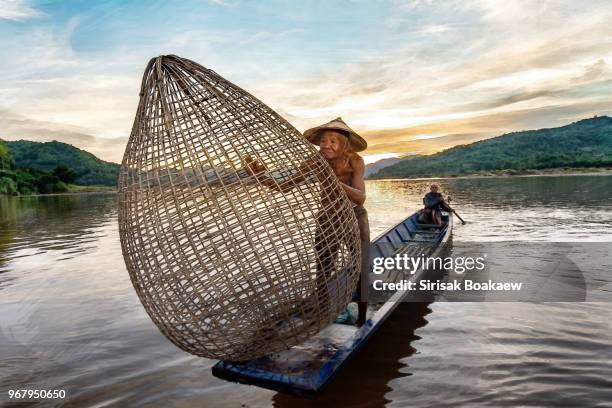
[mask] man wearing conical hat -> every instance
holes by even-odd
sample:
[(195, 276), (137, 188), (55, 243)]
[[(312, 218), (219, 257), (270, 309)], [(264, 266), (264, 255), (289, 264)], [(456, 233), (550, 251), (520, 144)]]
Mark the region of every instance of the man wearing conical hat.
[[(360, 326), (366, 321), (367, 303), (367, 273), (370, 265), (369, 258), (370, 235), (367, 212), (363, 206), (366, 197), (364, 180), (365, 164), (363, 159), (357, 152), (367, 149), (367, 142), (347, 125), (340, 117), (329, 122), (305, 131), (304, 136), (307, 140), (319, 147), (320, 153), (333, 169), (349, 199), (353, 202), (360, 233), (362, 260), (362, 272), (359, 282), (356, 295), (359, 311), (356, 325)], [(329, 236), (334, 233), (332, 226), (336, 221), (325, 211), (320, 211), (317, 216), (318, 229), (315, 238), (317, 255), (318, 295), (320, 304), (327, 304), (329, 300), (325, 284), (327, 271), (336, 270), (333, 266), (339, 246), (329, 246)], [(283, 191), (289, 190), (304, 180), (302, 171), (278, 184), (269, 178), (261, 178), (261, 183), (271, 188)], [(247, 156), (244, 160), (249, 171), (256, 175), (263, 174), (266, 170), (264, 165)], [(307, 160), (302, 164), (306, 169), (312, 164)]]
[[(357, 289), (358, 315), (357, 325), (361, 326), (366, 321), (367, 303), (367, 281), (369, 266), (369, 258), (370, 236), (367, 211), (363, 206), (366, 198), (364, 177), (365, 165), (363, 158), (357, 153), (367, 149), (367, 142), (347, 125), (340, 117), (339, 117), (327, 123), (304, 131), (304, 137), (313, 144), (318, 145), (321, 154), (331, 166), (347, 196), (353, 202), (360, 233), (362, 270)], [(335, 255), (333, 248), (322, 246), (318, 250), (322, 251), (321, 262), (330, 262)], [(320, 267), (321, 271), (328, 269)], [(320, 243), (325, 239), (319, 239)]]

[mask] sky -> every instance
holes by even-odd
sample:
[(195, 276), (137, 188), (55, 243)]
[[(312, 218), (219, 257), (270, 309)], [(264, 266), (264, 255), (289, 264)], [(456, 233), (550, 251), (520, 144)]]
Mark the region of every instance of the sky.
[(367, 139), (366, 162), (404, 154), (425, 154), (514, 131), (559, 126), (588, 117), (612, 113), (612, 0), (533, 0), (283, 1), (196, 0), (168, 1), (54, 1), (0, 0), (0, 138), (7, 140), (63, 141), (94, 153), (105, 160), (120, 162), (135, 116), (142, 73), (150, 57), (171, 53), (196, 61), (252, 93), (302, 131), (340, 116)]

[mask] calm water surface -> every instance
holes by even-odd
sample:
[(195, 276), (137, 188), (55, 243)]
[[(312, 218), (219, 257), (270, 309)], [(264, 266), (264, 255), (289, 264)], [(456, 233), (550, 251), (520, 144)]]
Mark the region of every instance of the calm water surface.
[[(250, 407), (349, 406), (367, 407), (531, 405), (612, 406), (612, 294), (612, 271), (598, 273), (602, 295), (597, 302), (547, 303), (459, 303), (439, 302), (401, 304), (373, 339), (316, 401), (301, 400), (258, 388), (227, 383), (211, 376), (210, 368), (216, 361), (195, 357), (179, 350), (162, 336), (145, 313), (136, 296), (123, 263), (118, 235), (115, 195), (95, 195), (0, 198), (0, 405), (7, 402), (6, 390), (12, 388), (66, 389), (69, 399), (43, 405), (90, 406), (157, 406)], [(439, 180), (445, 194), (452, 196), (454, 206), (469, 224), (454, 227), (454, 243), (493, 241), (580, 243), (612, 241), (612, 176), (569, 176), (551, 177), (494, 178)], [(429, 181), (368, 182), (368, 207), (373, 237), (418, 209)], [(520, 258), (526, 255), (510, 245), (506, 256)], [(575, 253), (576, 263), (588, 262)]]

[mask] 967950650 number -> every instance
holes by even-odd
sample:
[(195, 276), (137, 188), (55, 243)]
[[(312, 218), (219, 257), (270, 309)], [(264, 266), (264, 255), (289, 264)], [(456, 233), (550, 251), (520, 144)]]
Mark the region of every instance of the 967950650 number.
[(9, 399), (62, 399), (66, 398), (66, 391), (62, 389), (61, 390), (53, 389), (55, 390), (37, 389), (18, 389), (14, 390), (8, 390)]

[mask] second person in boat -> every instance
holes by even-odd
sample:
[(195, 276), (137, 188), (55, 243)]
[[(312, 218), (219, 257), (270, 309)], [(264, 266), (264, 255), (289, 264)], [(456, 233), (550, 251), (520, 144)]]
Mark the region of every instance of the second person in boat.
[(440, 188), (437, 183), (432, 183), (430, 186), (430, 191), (423, 198), (423, 202), (424, 208), (419, 213), (419, 221), (422, 223), (440, 225), (442, 224), (442, 218), (441, 211), (451, 211), (450, 206), (445, 201), (441, 193), (439, 192)]

